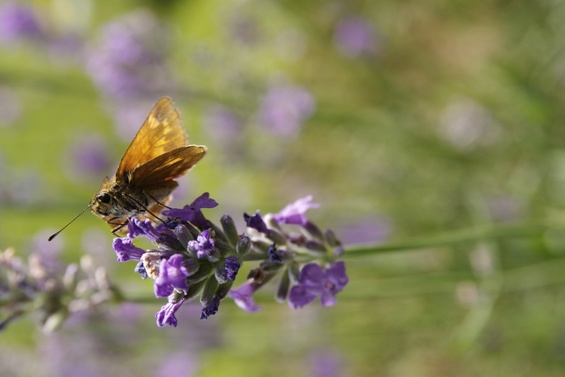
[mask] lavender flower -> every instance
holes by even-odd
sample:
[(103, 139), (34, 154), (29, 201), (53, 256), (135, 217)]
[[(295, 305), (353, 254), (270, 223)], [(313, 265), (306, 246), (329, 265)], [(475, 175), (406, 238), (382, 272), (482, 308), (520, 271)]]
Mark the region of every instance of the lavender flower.
[(154, 285), (156, 297), (166, 297), (173, 293), (174, 289), (186, 291), (188, 287), (185, 279), (189, 276), (187, 269), (183, 265), (183, 256), (180, 254), (176, 254), (165, 260), (160, 263), (159, 273)]
[(235, 281), (238, 272), (241, 266), (241, 265), (237, 257), (233, 256), (232, 256), (225, 259), (223, 274), (228, 279), (232, 281)]
[(232, 148), (239, 145), (242, 140), (242, 123), (240, 118), (232, 111), (226, 107), (218, 105), (207, 108), (203, 116), (203, 129), (207, 131), (210, 137), (223, 148)]
[(305, 265), (300, 272), (299, 284), (294, 286), (290, 291), (289, 298), (289, 305), (294, 309), (300, 308), (313, 301), (316, 297), (320, 297), (322, 305), (326, 307), (335, 305), (337, 301), (335, 295), (342, 290), (348, 284), (348, 278), (345, 272), (345, 264), (341, 261), (336, 263), (325, 271), (318, 265), (313, 263)]
[(213, 199), (211, 199), (208, 193), (204, 193), (196, 199), (189, 205), (184, 206), (182, 209), (170, 209), (162, 211), (162, 214), (171, 218), (176, 218), (181, 221), (191, 222), (198, 226), (199, 225), (203, 225), (204, 221), (205, 223), (201, 210), (205, 208), (214, 208), (219, 204)]
[(0, 253), (0, 293), (3, 297), (4, 302), (0, 306), (0, 328), (4, 327), (13, 320), (31, 311), (39, 312), (39, 322), (44, 332), (49, 332), (59, 327), (65, 319), (78, 313), (115, 299), (119, 297), (117, 290), (108, 279), (105, 270), (101, 267), (95, 267), (90, 257), (84, 256), (79, 264), (70, 264), (65, 268), (51, 255), (32, 253), (26, 262), (17, 256), (11, 248)]
[(151, 93), (164, 82), (168, 72), (165, 66), (165, 56), (162, 43), (164, 39), (160, 33), (158, 22), (152, 14), (146, 11), (139, 11), (125, 16), (104, 26), (101, 30), (98, 44), (91, 46), (87, 54), (87, 61), (86, 66), (87, 72), (99, 89), (108, 95), (117, 99), (136, 97), (141, 97), (145, 94)]
[(188, 242), (188, 250), (195, 252), (197, 257), (201, 259), (204, 258), (208, 259), (210, 262), (214, 262), (218, 261), (219, 257), (219, 253), (215, 247), (214, 239), (212, 237), (212, 232), (208, 229), (203, 231), (200, 235), (198, 235), (196, 240), (192, 240)]
[(114, 238), (112, 246), (113, 249), (116, 253), (118, 262), (125, 262), (129, 260), (135, 260), (139, 261), (145, 252), (146, 251), (133, 245), (133, 239), (126, 237), (122, 238)]
[(177, 302), (172, 302), (169, 297), (169, 301), (166, 305), (162, 306), (160, 311), (155, 315), (157, 326), (162, 327), (167, 326), (165, 325), (176, 327), (177, 325), (177, 319), (175, 316), (175, 314), (185, 300), (184, 297)]
[(95, 176), (97, 177), (109, 170), (110, 166), (110, 161), (108, 157), (109, 153), (107, 144), (99, 135), (88, 135), (73, 143), (70, 153), (71, 169), (71, 173), (73, 177), (77, 175), (82, 176)]
[(19, 41), (25, 39), (34, 39), (41, 40), (44, 36), (42, 28), (32, 8), (28, 6), (14, 2), (7, 2), (0, 5), (0, 41), (7, 42)]
[(315, 108), (315, 102), (313, 96), (304, 88), (300, 86), (290, 85), (279, 85), (270, 88), (263, 98), (260, 106), (259, 115), (261, 123), (274, 135), (290, 138), (295, 138), (300, 132), (302, 128), (302, 123), (311, 116)]
[(366, 20), (360, 17), (352, 17), (342, 20), (338, 25), (334, 37), (334, 43), (342, 54), (352, 58), (364, 55), (370, 55), (377, 52), (377, 41), (375, 33), (371, 24)]
[(290, 224), (299, 225), (303, 226), (307, 224), (308, 220), (305, 215), (307, 210), (313, 208), (318, 208), (319, 204), (315, 203), (311, 203), (313, 197), (310, 195), (293, 202), (282, 209), (279, 213), (272, 215), (273, 218), (278, 222), (282, 224)]

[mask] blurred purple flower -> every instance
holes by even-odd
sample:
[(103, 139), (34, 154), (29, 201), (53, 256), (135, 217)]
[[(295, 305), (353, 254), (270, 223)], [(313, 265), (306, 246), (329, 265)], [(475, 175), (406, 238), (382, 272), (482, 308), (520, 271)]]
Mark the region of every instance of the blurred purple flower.
[(162, 259), (160, 264), (158, 277), (155, 279), (154, 290), (156, 297), (165, 297), (170, 295), (174, 289), (187, 290), (188, 286), (186, 282), (186, 277), (189, 275), (187, 270), (183, 265), (183, 256), (180, 254), (176, 254), (167, 259)]
[(195, 375), (198, 369), (198, 358), (190, 353), (181, 350), (167, 356), (161, 365), (153, 376), (160, 377), (165, 377), (178, 376), (189, 377)]
[(228, 296), (232, 298), (235, 302), (237, 306), (244, 310), (248, 312), (255, 312), (261, 309), (261, 307), (255, 304), (255, 302), (252, 296), (253, 294), (261, 285), (252, 281), (248, 281), (237, 288), (229, 291)]
[(40, 40), (44, 38), (44, 33), (32, 7), (22, 4), (14, 2), (7, 2), (0, 5), (0, 42), (16, 42), (25, 39), (36, 39)]
[(312, 263), (306, 265), (301, 269), (298, 281), (298, 285), (292, 287), (289, 294), (288, 301), (291, 308), (295, 309), (300, 308), (313, 301), (316, 297), (320, 296), (322, 306), (328, 307), (335, 305), (336, 301), (335, 295), (341, 291), (348, 284), (348, 278), (345, 271), (345, 265), (343, 261), (339, 261), (324, 271), (318, 264)]
[(285, 207), (277, 214), (273, 214), (273, 218), (278, 222), (284, 224), (291, 224), (304, 226), (308, 221), (305, 214), (308, 209), (320, 207), (318, 203), (312, 203), (313, 196), (310, 195), (303, 198), (299, 199), (294, 202), (289, 204)]
[(315, 109), (315, 100), (308, 90), (301, 86), (289, 85), (280, 85), (271, 87), (262, 99), (259, 112), (260, 121), (272, 134), (289, 138), (294, 138), (300, 133), (303, 122), (312, 115)]
[(143, 94), (150, 93), (161, 85), (166, 74), (164, 51), (158, 23), (154, 16), (146, 10), (132, 13), (108, 24), (101, 29), (99, 43), (88, 50), (86, 57), (86, 70), (100, 90), (113, 97), (120, 98), (143, 97)]
[(309, 357), (310, 361), (310, 368), (312, 377), (336, 377), (343, 376), (344, 374), (342, 362), (340, 356), (337, 352), (330, 350), (318, 350), (311, 353)]
[(241, 121), (237, 115), (227, 107), (219, 105), (215, 105), (205, 110), (203, 117), (203, 127), (212, 139), (220, 145), (224, 147), (232, 147), (238, 143), (242, 139), (241, 135), (242, 125)]
[(110, 153), (106, 143), (102, 137), (95, 135), (90, 135), (88, 136), (82, 136), (78, 141), (74, 142), (70, 153), (71, 173), (73, 177), (77, 175), (84, 176), (99, 177), (109, 171), (111, 164), (109, 157)]
[(340, 52), (349, 57), (357, 57), (364, 54), (368, 55), (376, 53), (378, 48), (377, 44), (378, 42), (372, 25), (366, 20), (360, 17), (351, 17), (342, 20), (338, 23), (334, 37), (334, 42)]
[(348, 245), (358, 244), (381, 243), (386, 241), (389, 237), (392, 231), (393, 227), (389, 220), (384, 217), (374, 216), (362, 218), (355, 221), (355, 222), (342, 225), (339, 230), (340, 238), (343, 244)]

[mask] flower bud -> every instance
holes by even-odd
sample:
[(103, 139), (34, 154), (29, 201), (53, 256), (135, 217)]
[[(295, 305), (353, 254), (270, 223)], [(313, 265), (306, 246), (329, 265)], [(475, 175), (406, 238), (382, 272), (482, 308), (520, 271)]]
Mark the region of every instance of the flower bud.
[(234, 246), (238, 243), (239, 237), (235, 224), (231, 216), (225, 215), (221, 217), (220, 222), (222, 226), (224, 232), (229, 243), (233, 246)]
[(316, 239), (320, 241), (321, 243), (324, 239), (324, 237), (320, 229), (313, 223), (309, 221), (308, 220), (304, 226), (304, 229), (311, 237)]
[(200, 301), (203, 306), (207, 306), (211, 304), (214, 297), (218, 288), (219, 284), (215, 276), (210, 276), (206, 281), (202, 290)]
[(241, 236), (237, 242), (236, 247), (236, 251), (238, 255), (243, 256), (248, 253), (251, 247), (251, 239), (247, 236)]
[(285, 301), (287, 297), (290, 287), (290, 279), (289, 272), (290, 271), (286, 270), (282, 273), (276, 293), (275, 297), (278, 302), (281, 303)]

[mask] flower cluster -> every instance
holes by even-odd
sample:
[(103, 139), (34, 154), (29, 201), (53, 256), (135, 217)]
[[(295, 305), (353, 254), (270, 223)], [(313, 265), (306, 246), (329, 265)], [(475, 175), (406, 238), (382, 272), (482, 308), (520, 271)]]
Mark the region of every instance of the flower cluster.
[(94, 265), (91, 258), (87, 256), (83, 256), (79, 264), (71, 264), (64, 268), (53, 258), (40, 253), (32, 253), (26, 261), (16, 256), (13, 249), (8, 249), (0, 253), (0, 319), (0, 330), (7, 326), (11, 321), (29, 312), (35, 311), (39, 313), (39, 322), (43, 330), (47, 332), (52, 331), (62, 324), (65, 319), (74, 313), (91, 309), (106, 302), (119, 298), (119, 294), (113, 285), (108, 279), (105, 269)]
[[(167, 302), (156, 315), (157, 326), (177, 326), (176, 312), (184, 302), (199, 297), (202, 305), (201, 319), (206, 319), (217, 312), (221, 301), (227, 297), (232, 298), (238, 306), (249, 312), (259, 310), (253, 299), (253, 293), (280, 274), (276, 296), (279, 301), (287, 300), (291, 308), (300, 308), (319, 297), (323, 306), (330, 306), (336, 303), (335, 295), (348, 283), (344, 263), (335, 261), (343, 252), (342, 246), (331, 231), (322, 232), (304, 216), (307, 210), (318, 205), (311, 203), (311, 197), (300, 199), (276, 214), (268, 214), (263, 217), (257, 212), (252, 216), (244, 215), (247, 227), (243, 234), (238, 233), (232, 218), (226, 215), (221, 218), (219, 227), (204, 217), (201, 209), (214, 207), (218, 204), (206, 192), (185, 208), (164, 210), (162, 214), (168, 217), (155, 227), (150, 220), (129, 219), (127, 236), (114, 239), (113, 246), (120, 262), (131, 260), (138, 261), (135, 271), (145, 278), (153, 278), (155, 297), (167, 297)], [(251, 270), (245, 283), (237, 288), (231, 289), (241, 266), (245, 261), (260, 261), (259, 266)], [(140, 236), (147, 238), (155, 245), (154, 249), (144, 250), (134, 245), (134, 239)]]

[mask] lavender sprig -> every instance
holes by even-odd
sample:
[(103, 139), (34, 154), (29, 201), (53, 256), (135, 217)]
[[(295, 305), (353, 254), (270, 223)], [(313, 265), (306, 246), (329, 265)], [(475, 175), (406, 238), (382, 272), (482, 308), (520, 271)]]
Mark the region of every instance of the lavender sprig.
[[(305, 215), (307, 209), (318, 207), (309, 196), (289, 205), (277, 214), (268, 214), (263, 217), (257, 212), (253, 216), (243, 215), (248, 228), (242, 233), (238, 232), (231, 216), (222, 217), (219, 227), (204, 217), (201, 209), (214, 207), (218, 204), (206, 193), (181, 209), (170, 209), (162, 212), (166, 218), (161, 225), (155, 226), (148, 220), (130, 218), (128, 236), (114, 239), (113, 248), (120, 262), (134, 260), (138, 262), (135, 270), (141, 277), (154, 279), (154, 292), (156, 297), (167, 297), (167, 302), (155, 316), (158, 326), (177, 326), (176, 313), (184, 302), (199, 298), (202, 305), (201, 320), (216, 314), (223, 299), (230, 296), (240, 308), (251, 313), (261, 308), (253, 302), (253, 293), (275, 278), (280, 275), (276, 297), (279, 302), (287, 299), (291, 309), (301, 308), (319, 296), (324, 307), (336, 304), (335, 295), (343, 289), (348, 281), (343, 262), (336, 261), (343, 252), (341, 245), (330, 230), (323, 234)], [(244, 262), (259, 261), (259, 266), (251, 270), (245, 283), (237, 288), (232, 288), (238, 272)], [(155, 245), (153, 249), (144, 250), (135, 246), (133, 242), (136, 237), (146, 237)]]
[(31, 312), (39, 313), (38, 321), (43, 331), (48, 332), (55, 330), (63, 323), (66, 318), (80, 311), (92, 309), (107, 302), (121, 299), (121, 295), (108, 278), (106, 271), (103, 267), (96, 267), (89, 256), (83, 256), (78, 264), (70, 264), (65, 269), (56, 261), (40, 253), (32, 253), (26, 261), (16, 256), (13, 249), (6, 249), (0, 253), (0, 330), (6, 327), (12, 320)]

